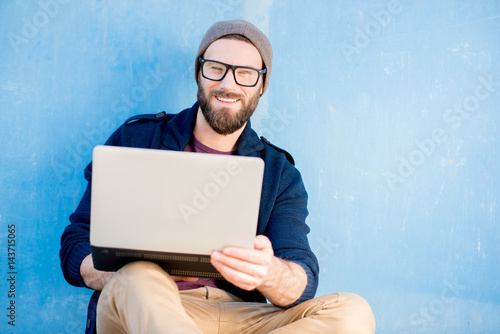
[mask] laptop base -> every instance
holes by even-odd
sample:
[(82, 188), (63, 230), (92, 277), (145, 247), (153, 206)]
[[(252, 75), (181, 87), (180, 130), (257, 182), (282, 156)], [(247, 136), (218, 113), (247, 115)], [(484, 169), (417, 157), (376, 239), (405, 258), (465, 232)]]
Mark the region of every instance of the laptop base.
[(121, 249), (92, 246), (92, 256), (94, 263), (94, 268), (101, 271), (116, 271), (128, 263), (135, 261), (149, 261), (157, 264), (163, 268), (169, 275), (176, 276), (206, 278), (220, 280), (224, 279), (222, 275), (214, 268), (210, 262), (210, 255), (205, 255), (172, 253), (149, 251), (143, 251), (128, 249)]

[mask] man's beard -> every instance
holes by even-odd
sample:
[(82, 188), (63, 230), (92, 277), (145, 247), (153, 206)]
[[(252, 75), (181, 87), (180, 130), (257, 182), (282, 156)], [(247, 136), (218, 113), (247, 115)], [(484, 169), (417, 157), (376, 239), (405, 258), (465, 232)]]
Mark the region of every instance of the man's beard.
[[(260, 96), (256, 94), (250, 97), (246, 104), (244, 103), (241, 95), (222, 91), (212, 90), (208, 93), (208, 97), (204, 92), (201, 82), (198, 87), (198, 91), (197, 96), (199, 105), (206, 121), (215, 132), (221, 135), (229, 135), (240, 129), (251, 117), (257, 107)], [(235, 99), (239, 99), (242, 104), (240, 111), (233, 115), (231, 109), (223, 107), (215, 110), (210, 103), (210, 99), (214, 96), (217, 96), (225, 98)]]

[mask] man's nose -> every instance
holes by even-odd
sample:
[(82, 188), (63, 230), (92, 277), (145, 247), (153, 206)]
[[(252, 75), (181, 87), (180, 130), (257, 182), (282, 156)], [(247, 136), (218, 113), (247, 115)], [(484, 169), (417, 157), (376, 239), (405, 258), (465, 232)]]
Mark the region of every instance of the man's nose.
[(234, 90), (236, 89), (238, 85), (235, 81), (234, 77), (234, 73), (232, 69), (229, 69), (224, 78), (220, 83), (220, 87), (225, 89), (228, 90)]

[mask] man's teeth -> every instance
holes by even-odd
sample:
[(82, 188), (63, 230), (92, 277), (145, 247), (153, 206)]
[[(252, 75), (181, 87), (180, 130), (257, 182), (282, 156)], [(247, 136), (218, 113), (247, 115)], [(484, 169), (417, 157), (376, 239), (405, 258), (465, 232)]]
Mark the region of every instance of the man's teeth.
[(216, 99), (222, 102), (224, 102), (233, 103), (238, 101), (238, 99), (232, 99), (220, 97), (216, 96)]

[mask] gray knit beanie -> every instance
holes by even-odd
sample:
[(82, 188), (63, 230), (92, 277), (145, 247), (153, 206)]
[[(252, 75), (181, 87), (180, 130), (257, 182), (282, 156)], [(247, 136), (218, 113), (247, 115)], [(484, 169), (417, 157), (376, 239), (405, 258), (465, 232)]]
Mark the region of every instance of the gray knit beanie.
[(242, 35), (250, 40), (257, 49), (261, 56), (266, 69), (266, 73), (264, 79), (263, 93), (266, 91), (268, 86), (272, 68), (272, 58), (273, 54), (271, 45), (267, 37), (259, 29), (249, 22), (243, 20), (220, 21), (211, 26), (206, 33), (201, 41), (196, 55), (195, 64), (195, 79), (198, 83), (198, 75), (200, 68), (198, 58), (202, 56), (209, 46), (215, 41), (227, 35), (234, 34)]

